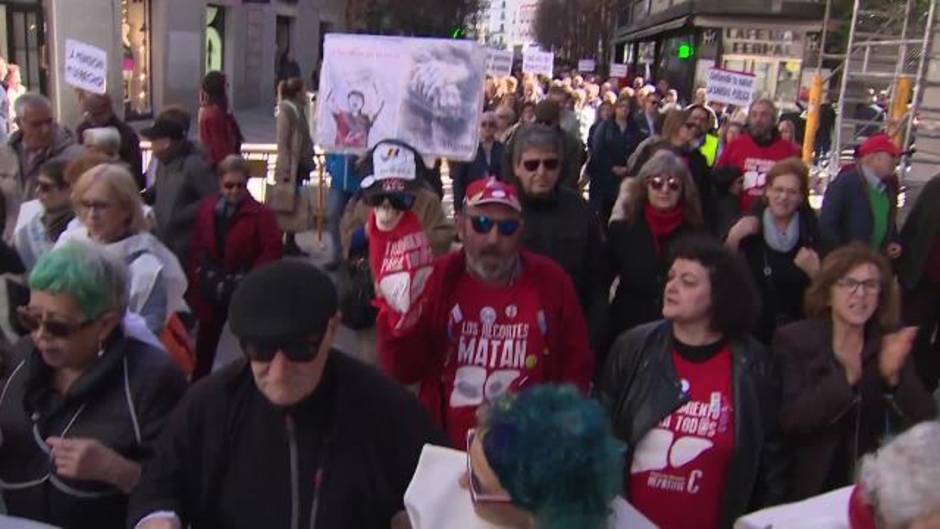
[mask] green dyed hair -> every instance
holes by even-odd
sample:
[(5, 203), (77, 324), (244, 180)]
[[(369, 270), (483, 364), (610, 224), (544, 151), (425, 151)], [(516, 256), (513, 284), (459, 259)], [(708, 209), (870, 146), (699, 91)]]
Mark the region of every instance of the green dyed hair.
[(111, 310), (123, 313), (127, 305), (127, 272), (124, 264), (108, 255), (103, 248), (87, 243), (71, 242), (46, 254), (39, 259), (29, 276), (29, 286), (31, 290), (70, 296), (76, 303), (86, 319), (92, 320)]

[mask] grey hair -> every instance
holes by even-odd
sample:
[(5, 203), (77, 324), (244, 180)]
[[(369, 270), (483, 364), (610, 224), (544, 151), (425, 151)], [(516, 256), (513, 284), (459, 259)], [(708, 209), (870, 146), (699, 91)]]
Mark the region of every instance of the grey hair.
[(28, 107), (42, 107), (52, 110), (52, 102), (44, 95), (32, 92), (28, 92), (21, 95), (15, 102), (14, 109), (17, 116), (22, 116)]
[(752, 103), (750, 109), (758, 105), (765, 105), (769, 107), (775, 119), (779, 119), (779, 111), (776, 104), (772, 99), (764, 97), (756, 100)]
[(861, 463), (858, 481), (872, 504), (876, 506), (878, 517), (883, 520), (885, 529), (899, 529), (907, 527), (915, 520), (940, 509), (940, 457), (940, 422), (934, 420), (921, 423), (904, 432), (874, 454), (864, 457)]
[(532, 148), (536, 148), (555, 152), (559, 157), (563, 157), (564, 151), (562, 138), (558, 132), (546, 125), (540, 124), (531, 124), (520, 128), (516, 135), (515, 144), (513, 147), (513, 166), (517, 165), (520, 161), (525, 150)]
[(84, 131), (83, 136), (83, 140), (86, 145), (92, 145), (108, 152), (115, 154), (119, 152), (121, 145), (121, 138), (120, 133), (115, 127), (99, 127), (95, 128), (90, 128)]
[(637, 180), (643, 182), (649, 177), (666, 174), (665, 175), (680, 177), (683, 181), (683, 185), (688, 184), (691, 180), (691, 175), (685, 162), (675, 154), (664, 149), (657, 152), (642, 166), (637, 175)]

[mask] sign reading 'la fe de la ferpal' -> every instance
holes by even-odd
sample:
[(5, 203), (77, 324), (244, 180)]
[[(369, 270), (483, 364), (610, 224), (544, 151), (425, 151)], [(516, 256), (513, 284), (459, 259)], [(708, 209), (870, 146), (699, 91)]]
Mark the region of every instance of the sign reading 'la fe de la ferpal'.
[(64, 77), (66, 83), (77, 88), (98, 94), (105, 94), (107, 87), (107, 54), (104, 50), (82, 42), (66, 38), (65, 49), (65, 56)]

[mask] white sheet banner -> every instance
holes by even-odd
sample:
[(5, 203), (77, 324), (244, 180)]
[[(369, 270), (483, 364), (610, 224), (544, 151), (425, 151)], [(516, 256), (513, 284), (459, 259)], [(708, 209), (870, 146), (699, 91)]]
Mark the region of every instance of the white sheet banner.
[(66, 39), (65, 46), (65, 65), (64, 70), (66, 83), (74, 87), (97, 94), (106, 94), (108, 73), (107, 64), (107, 55), (106, 51), (91, 45), (71, 39)]

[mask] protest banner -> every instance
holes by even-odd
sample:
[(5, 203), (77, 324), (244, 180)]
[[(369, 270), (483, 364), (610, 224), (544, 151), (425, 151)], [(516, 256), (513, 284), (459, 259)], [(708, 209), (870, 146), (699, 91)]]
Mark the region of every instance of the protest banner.
[(507, 77), (511, 75), (514, 57), (512, 50), (503, 50), (489, 49), (488, 52), (486, 71), (487, 75), (495, 77)]
[(398, 139), (411, 145), (427, 158), (445, 157), (454, 160), (471, 160), (476, 152), (479, 133), (479, 115), (482, 111), (484, 76), (487, 58), (487, 50), (474, 41), (343, 34), (327, 34), (324, 43), (324, 61), (321, 69), (315, 142), (327, 152), (362, 153), (383, 139)]
[(581, 59), (578, 63), (578, 71), (585, 73), (593, 73), (596, 68), (596, 64), (595, 60), (591, 59)]
[(619, 78), (626, 78), (628, 74), (628, 66), (625, 64), (621, 64), (611, 63), (609, 67), (609, 73), (610, 77)]
[(710, 68), (706, 86), (706, 101), (723, 103), (742, 108), (748, 107), (753, 99), (756, 89), (756, 77), (752, 74), (731, 71), (718, 68)]
[(65, 46), (65, 57), (64, 78), (66, 83), (74, 87), (97, 94), (105, 94), (107, 87), (107, 55), (106, 51), (91, 45), (71, 39), (66, 39)]
[(550, 52), (545, 52), (535, 49), (528, 49), (523, 54), (523, 73), (529, 73), (539, 75), (543, 75), (547, 77), (552, 77), (554, 69), (554, 54)]

